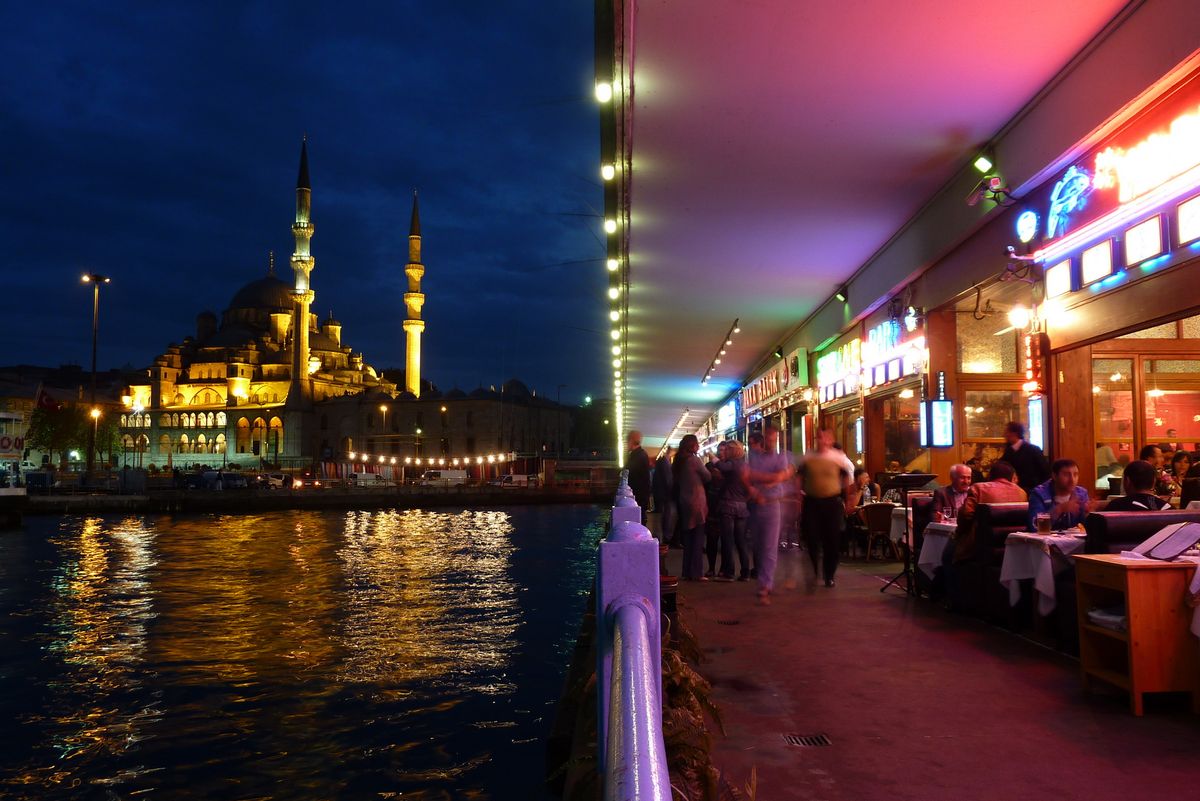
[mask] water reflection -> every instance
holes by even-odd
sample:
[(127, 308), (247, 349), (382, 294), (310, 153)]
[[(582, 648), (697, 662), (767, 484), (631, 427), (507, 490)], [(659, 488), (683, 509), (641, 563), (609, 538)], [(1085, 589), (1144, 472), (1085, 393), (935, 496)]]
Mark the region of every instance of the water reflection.
[[(597, 514), (586, 507), (553, 510), (461, 511), (286, 512), (259, 516), (184, 518), (70, 518), (0, 542), (0, 617), (5, 654), (0, 686), (11, 721), (0, 720), (0, 794), (46, 798), (531, 798), (540, 764), (512, 785), (503, 781), (513, 754), (536, 754), (558, 686), (551, 678), (566, 668), (545, 653), (566, 653), (590, 579)], [(527, 674), (540, 678), (532, 687), (519, 680)]]

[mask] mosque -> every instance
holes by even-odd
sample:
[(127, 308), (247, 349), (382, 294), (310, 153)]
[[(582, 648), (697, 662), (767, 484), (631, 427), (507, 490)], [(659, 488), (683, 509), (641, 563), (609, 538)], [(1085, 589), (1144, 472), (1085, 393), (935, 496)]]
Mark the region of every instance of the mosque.
[(327, 472), (369, 456), (372, 466), (405, 458), (474, 459), (499, 452), (533, 453), (563, 448), (571, 430), (567, 409), (538, 397), (517, 380), (509, 381), (499, 389), (452, 390), (444, 396), (421, 376), (423, 277), (419, 207), (415, 191), (408, 239), (407, 290), (403, 295), (406, 357), (403, 374), (384, 373), (365, 362), (363, 353), (343, 344), (342, 325), (331, 316), (320, 322), (311, 310), (315, 295), (312, 284), (315, 261), (310, 248), (314, 231), (307, 147), (303, 142), (297, 184), (291, 283), (275, 275), (273, 258), (266, 275), (238, 289), (220, 319), (208, 310), (197, 315), (195, 333), (169, 345), (146, 372), (147, 381), (129, 385), (123, 394), (122, 444), (141, 466), (172, 467), (237, 464), (241, 468), (321, 466)]

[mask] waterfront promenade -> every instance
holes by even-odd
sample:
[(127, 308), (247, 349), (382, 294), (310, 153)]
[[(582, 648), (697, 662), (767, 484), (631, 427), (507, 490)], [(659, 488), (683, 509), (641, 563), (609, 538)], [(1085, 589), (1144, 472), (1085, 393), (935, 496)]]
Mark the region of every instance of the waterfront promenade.
[[(1200, 718), (1181, 711), (1187, 704), (1166, 696), (1140, 719), (1131, 715), (1124, 695), (1083, 694), (1076, 661), (1013, 634), (972, 619), (951, 615), (927, 600), (906, 598), (899, 590), (878, 591), (897, 566), (872, 562), (843, 564), (836, 588), (780, 590), (769, 607), (756, 606), (752, 584), (680, 583), (679, 605), (707, 657), (699, 671), (712, 682), (714, 698), (723, 711), (727, 737), (714, 736), (714, 760), (736, 786), (743, 786), (752, 766), (757, 767), (759, 799), (885, 800), (1086, 798), (1090, 801), (1197, 797), (1195, 754), (1200, 752)], [(828, 735), (830, 746), (798, 747), (784, 742), (786, 735)], [(668, 568), (677, 573), (681, 552), (672, 550)], [(790, 549), (780, 559), (797, 561), (805, 555)]]

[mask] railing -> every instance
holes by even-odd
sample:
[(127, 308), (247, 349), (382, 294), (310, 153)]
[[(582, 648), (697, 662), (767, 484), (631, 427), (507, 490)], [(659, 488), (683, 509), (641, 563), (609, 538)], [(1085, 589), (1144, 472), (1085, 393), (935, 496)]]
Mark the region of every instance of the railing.
[(641, 523), (641, 514), (623, 475), (612, 510), (612, 526), (608, 538), (600, 543), (597, 582), (597, 635), (598, 763), (606, 801), (671, 801), (671, 792), (662, 731), (662, 688), (658, 543)]

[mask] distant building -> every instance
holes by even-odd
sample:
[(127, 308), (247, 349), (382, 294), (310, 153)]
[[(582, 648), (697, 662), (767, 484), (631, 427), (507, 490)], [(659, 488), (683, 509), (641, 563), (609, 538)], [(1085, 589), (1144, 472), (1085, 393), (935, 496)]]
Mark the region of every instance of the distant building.
[(363, 353), (343, 344), (342, 325), (331, 316), (320, 323), (311, 311), (315, 295), (311, 282), (315, 261), (309, 248), (314, 231), (311, 210), (311, 188), (305, 142), (302, 146), (297, 184), (291, 284), (275, 276), (273, 260), (266, 275), (238, 289), (220, 318), (208, 310), (197, 315), (195, 332), (157, 357), (144, 380), (131, 383), (125, 390), (121, 440), (141, 464), (162, 467), (237, 463), (246, 468), (269, 464), (299, 467), (321, 462), (331, 466), (368, 457), (424, 456), (467, 457), (514, 451), (531, 454), (561, 447), (569, 440), (571, 421), (566, 409), (537, 397), (518, 381), (509, 381), (500, 392), (480, 389), (468, 394), (455, 390), (443, 396), (421, 376), (421, 338), (424, 333), (420, 218), (415, 192), (408, 241), (405, 305), (406, 370), (392, 379), (365, 362)]

